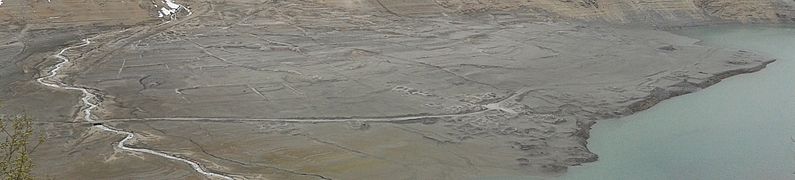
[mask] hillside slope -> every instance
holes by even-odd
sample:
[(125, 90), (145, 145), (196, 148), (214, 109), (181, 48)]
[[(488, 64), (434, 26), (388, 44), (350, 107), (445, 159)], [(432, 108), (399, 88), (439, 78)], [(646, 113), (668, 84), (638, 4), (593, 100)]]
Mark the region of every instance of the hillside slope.
[(597, 21), (615, 23), (633, 23), (663, 25), (686, 25), (695, 23), (699, 24), (708, 22), (719, 21), (752, 22), (791, 22), (795, 18), (792, 7), (795, 1), (787, 0), (537, 0), (533, 1), (521, 0), (386, 0), (316, 0), (316, 1), (350, 8), (365, 9), (378, 9), (401, 15), (423, 15), (447, 13), (473, 13), (489, 11), (522, 10), (534, 12), (540, 16), (547, 16), (553, 18), (575, 19), (589, 21)]

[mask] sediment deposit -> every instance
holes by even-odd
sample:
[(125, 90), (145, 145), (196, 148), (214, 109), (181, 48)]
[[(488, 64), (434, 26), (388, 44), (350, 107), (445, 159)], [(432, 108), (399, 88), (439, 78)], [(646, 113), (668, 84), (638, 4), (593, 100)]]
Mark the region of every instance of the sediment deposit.
[[(129, 147), (161, 152), (199, 164), (209, 172), (241, 179), (454, 179), (503, 175), (560, 176), (568, 167), (599, 159), (587, 149), (588, 130), (598, 120), (620, 117), (649, 108), (662, 100), (703, 89), (733, 75), (757, 71), (775, 60), (748, 51), (701, 46), (696, 40), (653, 29), (652, 27), (733, 22), (791, 22), (792, 2), (772, 0), (740, 1), (628, 1), (624, 0), (548, 1), (385, 0), (241, 1), (178, 2), (191, 9), (160, 17), (169, 2), (31, 2), (5, 0), (0, 7), (0, 18), (4, 24), (0, 41), (0, 98), (6, 106), (3, 112), (27, 111), (35, 117), (50, 139), (36, 154), (38, 176), (62, 179), (191, 179), (212, 178), (179, 161), (152, 154), (125, 151), (117, 145), (126, 136), (101, 130), (100, 125), (136, 134), (135, 140), (125, 141)], [(75, 47), (59, 54), (73, 61), (58, 74), (64, 85), (91, 91), (100, 107), (93, 110), (95, 123), (80, 122), (85, 106), (78, 103), (83, 94), (40, 85), (34, 79), (48, 75), (50, 69), (61, 61), (52, 55), (67, 46)], [(91, 37), (91, 45), (74, 46)], [(36, 8), (36, 14), (21, 9)], [(88, 3), (101, 7), (79, 6)]]

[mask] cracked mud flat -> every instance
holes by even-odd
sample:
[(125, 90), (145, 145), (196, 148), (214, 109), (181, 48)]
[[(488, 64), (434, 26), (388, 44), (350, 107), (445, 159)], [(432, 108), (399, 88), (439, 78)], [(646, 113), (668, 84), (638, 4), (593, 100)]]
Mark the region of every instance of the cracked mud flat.
[(352, 10), (339, 5), (298, 1), (232, 2), (193, 5), (192, 14), (168, 23), (157, 25), (113, 27), (88, 31), (70, 30), (28, 30), (32, 26), (10, 26), (3, 32), (2, 57), (14, 57), (2, 62), (2, 101), (8, 105), (19, 105), (40, 120), (51, 140), (37, 153), (38, 175), (60, 179), (201, 179), (206, 177), (181, 162), (145, 154), (114, 151), (114, 146), (123, 136), (97, 131), (89, 124), (71, 121), (79, 114), (79, 94), (40, 87), (32, 77), (46, 76), (46, 69), (59, 61), (49, 56), (59, 47), (78, 44), (86, 36), (97, 37), (94, 43), (64, 53), (76, 62), (64, 70), (64, 83), (97, 91), (101, 101), (97, 114), (100, 123), (137, 134), (138, 139), (127, 144), (132, 147), (156, 150), (193, 160), (208, 170), (242, 179), (447, 179), (473, 178), (496, 175), (526, 175), (555, 176), (565, 172), (567, 167), (596, 160), (597, 156), (587, 151), (586, 141), (590, 127), (596, 120), (618, 117), (649, 108), (662, 100), (704, 88), (730, 76), (759, 70), (772, 60), (747, 51), (699, 46), (696, 40), (656, 30), (578, 23), (553, 22), (541, 14), (521, 12), (500, 12), (465, 15), (432, 16), (421, 13), (443, 7), (425, 6), (395, 6), (379, 1), (385, 10)]

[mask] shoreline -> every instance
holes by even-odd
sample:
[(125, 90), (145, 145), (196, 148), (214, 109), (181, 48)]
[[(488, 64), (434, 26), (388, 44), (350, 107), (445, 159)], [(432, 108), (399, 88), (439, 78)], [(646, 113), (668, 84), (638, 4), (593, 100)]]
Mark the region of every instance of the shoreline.
[[(707, 27), (680, 31), (680, 33), (701, 39), (698, 44), (720, 47), (737, 48), (757, 52), (776, 59), (775, 64), (771, 64), (771, 60), (757, 66), (719, 73), (723, 81), (704, 81), (699, 87), (714, 88), (665, 103), (658, 104), (650, 111), (602, 123), (594, 127), (589, 144), (594, 152), (599, 153), (602, 159), (595, 163), (574, 168), (561, 179), (589, 179), (589, 177), (602, 177), (608, 179), (696, 179), (705, 177), (723, 179), (752, 179), (762, 177), (770, 179), (788, 179), (792, 177), (793, 162), (786, 160), (792, 158), (790, 137), (792, 122), (788, 121), (791, 116), (792, 98), (777, 95), (791, 91), (793, 87), (789, 78), (792, 66), (793, 53), (787, 49), (792, 41), (792, 29), (778, 26)], [(756, 73), (730, 79), (726, 78), (744, 73)], [(757, 154), (752, 156), (743, 156), (750, 153)]]
[[(773, 59), (755, 66), (746, 68), (734, 69), (727, 70), (719, 74), (710, 77), (709, 80), (697, 83), (689, 83), (677, 84), (662, 88), (656, 89), (644, 99), (636, 102), (627, 107), (629, 114), (623, 114), (620, 116), (596, 120), (591, 123), (585, 123), (581, 128), (579, 135), (583, 140), (583, 146), (587, 146), (588, 142), (587, 141), (590, 137), (590, 132), (595, 124), (599, 121), (603, 121), (620, 118), (632, 115), (638, 112), (644, 111), (654, 107), (658, 103), (680, 96), (696, 92), (702, 89), (704, 89), (721, 82), (722, 80), (736, 76), (745, 74), (754, 73), (762, 70), (770, 64), (775, 62), (777, 60)], [(597, 156), (592, 159), (583, 159), (580, 163), (590, 163), (598, 161), (598, 155), (589, 150), (588, 152), (597, 155)], [(697, 87), (695, 89), (691, 88), (682, 89), (687, 86)]]
[[(759, 71), (772, 62), (753, 53), (686, 44), (693, 39), (652, 28), (614, 28), (610, 25), (571, 22), (543, 23), (527, 17), (501, 14), (504, 19), (483, 16), (414, 18), (370, 16), (365, 23), (337, 9), (321, 9), (334, 13), (286, 18), (267, 13), (250, 15), (236, 24), (214, 23), (214, 16), (197, 13), (188, 25), (175, 25), (158, 29), (146, 26), (130, 37), (117, 34), (99, 48), (83, 54), (77, 68), (66, 72), (68, 83), (102, 91), (104, 123), (146, 135), (136, 146), (172, 152), (234, 174), (251, 177), (268, 172), (274, 177), (291, 177), (309, 174), (356, 179), (366, 173), (379, 172), (386, 178), (400, 178), (392, 172), (397, 169), (413, 172), (413, 176), (453, 178), (493, 173), (523, 173), (555, 176), (565, 172), (568, 167), (599, 160), (587, 147), (591, 128), (598, 121), (626, 116), (649, 108), (664, 100), (706, 88), (732, 76)], [(323, 8), (306, 4), (288, 5), (276, 9), (303, 15), (302, 8)], [(354, 167), (367, 162), (373, 165), (347, 171), (323, 169), (329, 167)], [(429, 169), (415, 169), (409, 166), (414, 161), (431, 164)], [(239, 14), (233, 7), (217, 7), (211, 11)], [(214, 135), (186, 141), (195, 131)], [(515, 95), (524, 88), (536, 88), (519, 96)], [(406, 29), (393, 28), (396, 21), (404, 24)], [(457, 173), (438, 173), (448, 168)], [(80, 175), (80, 170), (74, 170), (71, 175)], [(249, 27), (267, 27), (253, 30)]]
[[(707, 77), (700, 81), (696, 80), (679, 83), (668, 84), (662, 88), (652, 90), (650, 94), (645, 96), (641, 99), (627, 105), (624, 110), (619, 116), (613, 115), (608, 115), (612, 118), (626, 116), (649, 108), (659, 102), (684, 94), (691, 93), (719, 82), (723, 79), (742, 74), (754, 72), (762, 69), (768, 64), (774, 62), (774, 60), (760, 62), (755, 61), (744, 64), (740, 64), (742, 67), (730, 69), (723, 69), (718, 72), (713, 72), (712, 76)], [(565, 165), (557, 163), (547, 164), (539, 166), (543, 171), (549, 171), (553, 174), (559, 173), (564, 170), (569, 166), (595, 161), (599, 158), (591, 152), (587, 150), (587, 140), (592, 125), (597, 122), (605, 119), (596, 119), (587, 121), (577, 121), (579, 129), (574, 135), (581, 137), (580, 144), (590, 155), (579, 155), (569, 158), (564, 161)], [(191, 117), (184, 120), (185, 121), (213, 122), (201, 119), (215, 119), (213, 118)], [(314, 121), (313, 118), (296, 118), (295, 122)], [(159, 119), (163, 120), (172, 119), (179, 121), (184, 121), (179, 118), (168, 118), (152, 117), (148, 119)], [(336, 118), (332, 118), (334, 122), (350, 122), (350, 120)], [(222, 119), (239, 119), (246, 122), (249, 118), (227, 117)], [(274, 122), (293, 122), (293, 120), (284, 120), (274, 119)], [(132, 123), (137, 119), (133, 118), (128, 121)], [(513, 99), (506, 99), (505, 102), (509, 102)], [(438, 117), (444, 119), (453, 117)], [(379, 119), (371, 123), (378, 123)], [(320, 118), (318, 121), (329, 118)], [(148, 118), (141, 118), (138, 120), (144, 120)], [(264, 120), (271, 121), (270, 119), (262, 119)], [(115, 122), (119, 124), (125, 122)], [(368, 124), (366, 121), (361, 123)], [(636, 31), (630, 29), (629, 31)]]

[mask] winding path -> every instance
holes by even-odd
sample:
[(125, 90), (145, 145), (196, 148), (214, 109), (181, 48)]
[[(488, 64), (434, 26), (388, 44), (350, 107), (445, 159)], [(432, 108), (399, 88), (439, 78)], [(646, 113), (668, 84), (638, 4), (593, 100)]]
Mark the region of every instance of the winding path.
[(413, 115), (393, 117), (363, 117), (357, 118), (353, 117), (349, 118), (246, 118), (224, 117), (162, 117), (140, 118), (124, 118), (110, 119), (88, 122), (85, 124), (98, 124), (116, 122), (122, 122), (161, 121), (171, 121), (175, 122), (184, 121), (213, 122), (244, 122), (255, 121), (274, 122), (297, 123), (311, 123), (315, 124), (320, 123), (336, 123), (356, 121), (360, 122), (377, 123), (394, 123), (407, 122), (430, 118), (441, 118), (460, 117), (476, 115), (495, 110), (503, 112), (512, 115), (517, 115), (521, 113), (505, 106), (505, 102), (509, 100), (513, 100), (531, 91), (542, 89), (540, 88), (522, 88), (511, 95), (499, 101), (490, 104), (482, 105), (483, 109), (477, 111), (461, 113), (451, 114), (421, 115)]
[[(93, 111), (98, 108), (100, 100), (97, 98), (99, 95), (86, 88), (65, 84), (57, 77), (66, 64), (70, 63), (70, 60), (63, 54), (70, 50), (82, 47), (87, 46), (91, 43), (90, 39), (84, 39), (82, 44), (68, 47), (61, 50), (53, 56), (57, 58), (61, 61), (55, 65), (49, 70), (47, 75), (36, 79), (36, 81), (43, 85), (57, 89), (72, 90), (80, 91), (82, 94), (81, 105), (84, 121), (91, 123), (99, 121), (93, 117)], [(118, 142), (116, 147), (122, 150), (145, 153), (185, 163), (191, 166), (196, 171), (211, 179), (221, 179), (232, 180), (235, 179), (227, 175), (211, 172), (210, 172), (201, 165), (193, 161), (163, 152), (144, 148), (135, 148), (127, 146), (127, 142), (128, 142), (136, 138), (136, 135), (132, 132), (119, 129), (103, 124), (100, 124), (93, 126), (102, 130), (125, 135), (125, 138)]]

